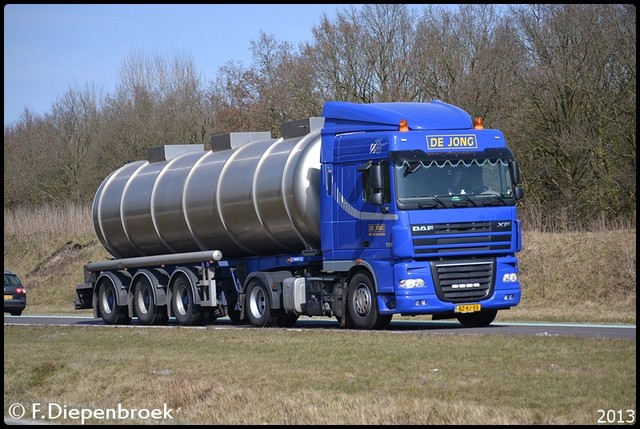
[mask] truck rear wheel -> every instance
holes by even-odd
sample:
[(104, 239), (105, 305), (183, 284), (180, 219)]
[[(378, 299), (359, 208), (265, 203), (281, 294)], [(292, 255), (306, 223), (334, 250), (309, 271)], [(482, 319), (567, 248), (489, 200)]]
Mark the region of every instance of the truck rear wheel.
[(194, 299), (192, 290), (188, 280), (183, 277), (179, 277), (176, 281), (172, 288), (171, 303), (172, 313), (175, 317), (179, 325), (190, 326), (198, 325), (204, 323), (204, 318), (201, 312), (200, 306), (194, 303)]
[(247, 286), (246, 301), (246, 315), (251, 324), (256, 327), (277, 326), (279, 321), (278, 315), (271, 308), (270, 291), (264, 283), (258, 279), (252, 279)]
[(286, 313), (281, 316), (278, 323), (278, 326), (288, 328), (293, 327), (296, 323), (299, 317), (299, 315), (291, 313)]
[(489, 310), (476, 313), (472, 313), (460, 314), (456, 316), (458, 320), (463, 326), (468, 328), (479, 327), (485, 327), (490, 325), (494, 320), (497, 314), (497, 310)]
[(345, 325), (349, 327), (366, 330), (375, 329), (382, 329), (390, 323), (392, 315), (381, 315), (378, 313), (377, 302), (373, 282), (368, 274), (362, 273), (357, 273), (352, 278), (349, 283), (347, 303), (348, 310), (347, 319)]
[(117, 298), (115, 286), (109, 281), (103, 280), (100, 284), (98, 294), (98, 305), (101, 317), (105, 323), (110, 325), (119, 324), (125, 324), (129, 323), (131, 319), (128, 315), (127, 308), (124, 306), (117, 306)]
[(152, 287), (148, 279), (145, 277), (140, 279), (135, 283), (134, 296), (134, 305), (135, 313), (141, 324), (148, 325), (154, 325), (165, 324), (168, 319), (166, 306), (156, 306)]

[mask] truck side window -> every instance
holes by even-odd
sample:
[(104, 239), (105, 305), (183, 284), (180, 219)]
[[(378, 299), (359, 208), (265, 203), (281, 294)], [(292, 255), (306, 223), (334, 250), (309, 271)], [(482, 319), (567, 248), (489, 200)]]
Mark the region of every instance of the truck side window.
[[(380, 161), (379, 164), (382, 171), (382, 186), (383, 204), (390, 203), (390, 191), (389, 166), (387, 161)], [(371, 174), (371, 170), (370, 168), (363, 171), (363, 199), (366, 201), (370, 201), (370, 196), (376, 192), (372, 186)]]

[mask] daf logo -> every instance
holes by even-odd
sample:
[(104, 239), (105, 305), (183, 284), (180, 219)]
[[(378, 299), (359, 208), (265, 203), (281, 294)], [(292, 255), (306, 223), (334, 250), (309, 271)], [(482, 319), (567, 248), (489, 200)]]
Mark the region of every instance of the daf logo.
[(431, 231), (435, 228), (431, 225), (425, 226), (426, 225), (423, 225), (419, 226), (412, 226), (412, 231), (415, 232), (424, 232)]

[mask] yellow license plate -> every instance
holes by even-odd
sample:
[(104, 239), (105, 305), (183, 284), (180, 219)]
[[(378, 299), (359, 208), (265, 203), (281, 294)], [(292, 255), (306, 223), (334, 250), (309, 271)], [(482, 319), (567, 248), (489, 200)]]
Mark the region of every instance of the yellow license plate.
[(457, 305), (455, 308), (455, 312), (458, 313), (468, 313), (477, 312), (481, 311), (481, 305), (479, 304), (467, 304), (463, 305)]
[(11, 295), (4, 295), (4, 300), (10, 300), (14, 297)]

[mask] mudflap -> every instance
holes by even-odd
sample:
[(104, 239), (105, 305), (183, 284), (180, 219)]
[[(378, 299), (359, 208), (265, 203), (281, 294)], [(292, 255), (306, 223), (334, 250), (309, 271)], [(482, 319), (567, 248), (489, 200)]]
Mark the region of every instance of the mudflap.
[(92, 308), (93, 296), (93, 283), (81, 283), (76, 285), (76, 296), (73, 300), (76, 310), (84, 309), (88, 309)]

